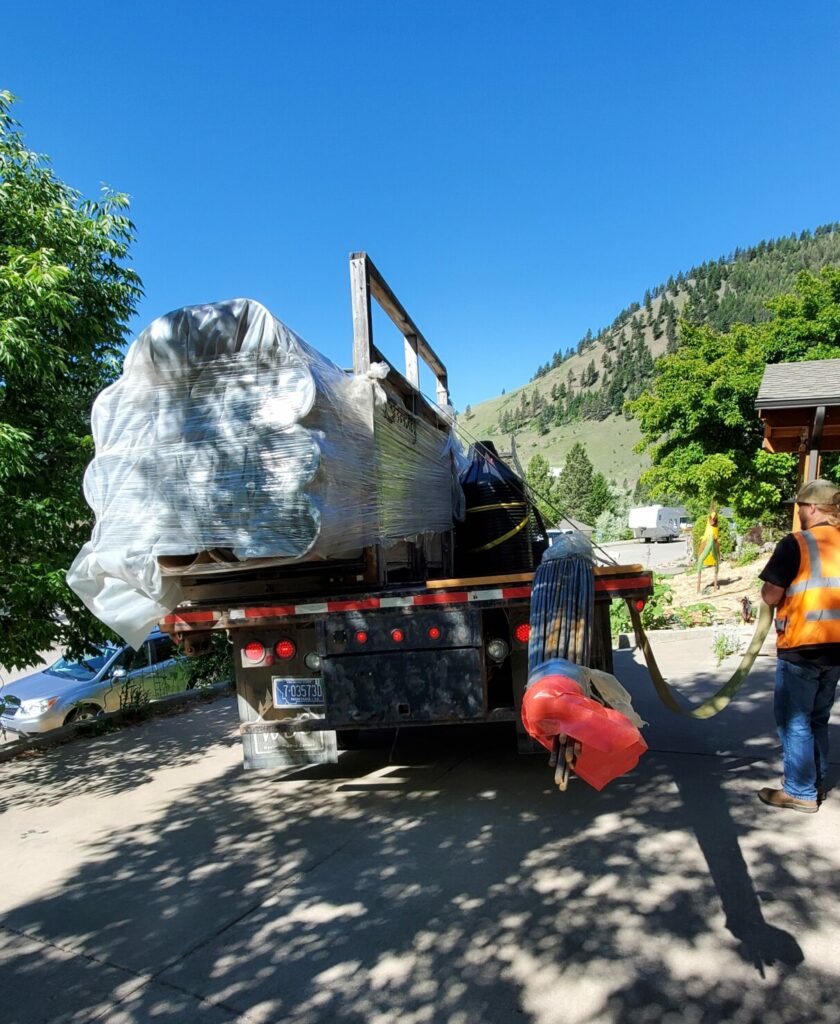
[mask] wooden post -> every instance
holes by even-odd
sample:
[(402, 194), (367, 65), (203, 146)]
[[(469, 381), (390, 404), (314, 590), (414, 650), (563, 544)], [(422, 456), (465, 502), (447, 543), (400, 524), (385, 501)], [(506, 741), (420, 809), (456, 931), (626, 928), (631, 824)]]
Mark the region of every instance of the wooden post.
[(367, 260), (364, 254), (354, 254), (350, 260), (351, 293), (353, 324), (353, 371), (358, 374), (366, 373), (370, 368), (373, 337), (370, 295)]
[(413, 334), (407, 334), (404, 339), (406, 375), (405, 373), (406, 378), (419, 392), (420, 386), (418, 348), (418, 343), (417, 336)]
[[(801, 487), (804, 483), (811, 482), (819, 477), (821, 458), (821, 453), (815, 450), (811, 450), (800, 454), (799, 469), (797, 476), (797, 488)], [(801, 528), (798, 507), (794, 502), (792, 520), (792, 532), (799, 532)]]

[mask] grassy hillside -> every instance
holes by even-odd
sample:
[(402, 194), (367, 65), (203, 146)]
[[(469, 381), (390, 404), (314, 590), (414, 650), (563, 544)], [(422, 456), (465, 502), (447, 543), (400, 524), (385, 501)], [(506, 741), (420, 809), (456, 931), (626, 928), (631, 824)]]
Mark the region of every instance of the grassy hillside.
[(576, 440), (583, 443), (596, 469), (619, 489), (632, 487), (648, 462), (632, 450), (641, 436), (637, 425), (620, 414), (624, 403), (644, 391), (653, 375), (653, 360), (678, 346), (680, 317), (694, 325), (707, 324), (717, 330), (727, 331), (733, 322), (753, 323), (768, 318), (767, 298), (790, 290), (799, 270), (840, 263), (840, 224), (829, 224), (810, 232), (758, 244), (693, 268), (646, 292), (642, 302), (634, 302), (619, 313), (610, 326), (589, 333), (574, 345), (560, 346), (538, 370), (530, 382), (466, 410), (459, 417), (459, 425), (478, 439), (493, 439), (500, 451), (510, 451), (510, 436), (515, 434), (518, 456), (524, 468), (537, 452), (546, 457), (552, 466), (562, 466), (567, 451)]
[[(561, 468), (570, 447), (578, 441), (584, 445), (595, 468), (619, 489), (632, 489), (643, 469), (650, 465), (647, 459), (633, 451), (633, 446), (641, 439), (637, 423), (622, 416), (610, 416), (601, 421), (581, 421), (551, 428), (547, 435), (541, 436), (536, 431), (525, 429), (516, 434), (517, 454), (524, 469), (535, 454), (543, 454), (551, 466)], [(507, 398), (515, 402), (518, 398), (518, 391), (508, 396), (502, 396), (475, 407), (474, 414), (459, 417), (458, 425), (472, 437), (462, 435), (465, 445), (473, 438), (480, 440), (492, 440), (500, 452), (510, 451), (509, 435), (500, 435), (497, 427), (498, 413)]]

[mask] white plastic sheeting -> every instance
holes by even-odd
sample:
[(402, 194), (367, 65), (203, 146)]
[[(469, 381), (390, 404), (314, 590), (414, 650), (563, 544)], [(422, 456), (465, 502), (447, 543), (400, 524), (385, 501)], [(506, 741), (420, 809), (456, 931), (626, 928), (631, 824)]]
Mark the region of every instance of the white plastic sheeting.
[(155, 320), (128, 349), (121, 378), (98, 396), (91, 415), (96, 454), (84, 477), (84, 493), (97, 518), (94, 531), (68, 571), (68, 582), (96, 616), (137, 647), (151, 626), (181, 601), (180, 572), (228, 572), (244, 561), (294, 562), (352, 557), (373, 542), (389, 543), (450, 529), (459, 500), (453, 437), (417, 417), (385, 393), (378, 381), (388, 373), (385, 364), (374, 365), (366, 376), (352, 376), (325, 358), (253, 300), (238, 299), (223, 303), (185, 308)]

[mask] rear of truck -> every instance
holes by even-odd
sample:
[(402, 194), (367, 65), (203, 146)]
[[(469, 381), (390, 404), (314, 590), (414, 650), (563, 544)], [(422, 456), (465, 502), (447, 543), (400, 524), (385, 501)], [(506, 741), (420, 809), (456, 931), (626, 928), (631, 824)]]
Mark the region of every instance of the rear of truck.
[[(520, 750), (532, 749), (521, 727), (520, 709), (527, 676), (531, 573), (506, 578), (432, 581), (411, 587), (392, 587), (380, 592), (269, 605), (244, 603), (224, 609), (185, 607), (166, 617), (162, 625), (182, 644), (199, 648), (214, 631), (224, 631), (231, 641), (246, 768), (281, 767), (336, 761), (338, 745), (352, 746), (362, 731), (438, 725), (514, 722), (518, 731)], [(613, 657), (608, 615), (611, 600), (629, 600), (641, 607), (651, 594), (651, 575), (635, 566), (596, 569), (592, 667), (611, 671)]]
[[(521, 481), (488, 446), (476, 446), (471, 463), (456, 438), (446, 368), (365, 254), (350, 258), (354, 342), (352, 371), (343, 370), (305, 342), (256, 301), (242, 299), (178, 310), (154, 321), (129, 348), (121, 378), (99, 396), (93, 410), (94, 459), (85, 475), (85, 493), (96, 514), (95, 530), (68, 573), (68, 581), (96, 615), (134, 647), (160, 619), (187, 653), (198, 653), (211, 632), (224, 630), (231, 639), (246, 763), (253, 767), (335, 760), (337, 739), (367, 729), (468, 722), (516, 721), (526, 678), (530, 583), (543, 546)], [(404, 337), (405, 373), (397, 371), (374, 344), (370, 301), (376, 300)], [(607, 598), (595, 620), (603, 667), (611, 657)], [(434, 400), (420, 391), (420, 360), (436, 380)], [(629, 587), (641, 600), (651, 581), (636, 578)]]

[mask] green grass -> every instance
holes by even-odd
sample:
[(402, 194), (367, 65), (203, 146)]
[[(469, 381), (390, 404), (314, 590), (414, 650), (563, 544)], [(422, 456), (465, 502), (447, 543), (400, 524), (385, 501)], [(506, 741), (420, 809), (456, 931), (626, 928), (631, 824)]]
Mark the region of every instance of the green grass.
[[(649, 465), (649, 459), (632, 451), (641, 436), (637, 422), (612, 415), (603, 421), (584, 421), (551, 428), (548, 434), (541, 436), (535, 431), (524, 430), (516, 435), (517, 454), (524, 469), (535, 454), (542, 454), (551, 466), (562, 467), (566, 454), (574, 443), (582, 442), (594, 466), (618, 487), (633, 487), (643, 469)], [(518, 391), (475, 406), (470, 417), (459, 416), (459, 425), (479, 440), (493, 440), (500, 452), (510, 451), (509, 435), (500, 435), (498, 431), (498, 417), (505, 401), (518, 402)], [(461, 437), (465, 443), (470, 439)]]

